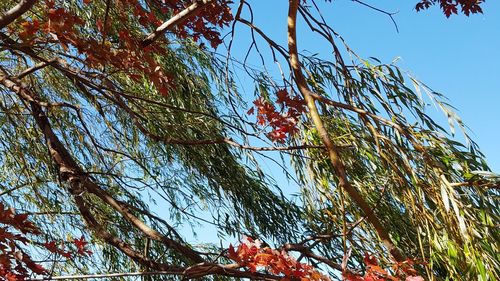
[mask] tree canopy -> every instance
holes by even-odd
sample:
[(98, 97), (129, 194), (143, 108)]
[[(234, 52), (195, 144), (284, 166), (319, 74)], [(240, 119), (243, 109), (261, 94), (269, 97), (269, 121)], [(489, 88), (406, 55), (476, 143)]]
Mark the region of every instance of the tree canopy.
[[(0, 280), (32, 280), (38, 278), (123, 278), (142, 275), (145, 280), (191, 279), (228, 280), (244, 278), (263, 280), (500, 280), (498, 187), (500, 178), (491, 171), (479, 149), (445, 97), (392, 64), (358, 56), (324, 18), (318, 0), (288, 0), (288, 20), (283, 19), (286, 44), (266, 33), (253, 22), (252, 1), (198, 0), (108, 0), (104, 1), (11, 0), (0, 2), (0, 248)], [(445, 16), (481, 13), (483, 0), (422, 0), (415, 5), (417, 12), (439, 4)], [(328, 58), (299, 51), (304, 35), (296, 36), (299, 24), (334, 54)], [(216, 227), (221, 243), (190, 243), (187, 228)], [(297, 189), (292, 191), (273, 179), (261, 163), (268, 161), (279, 167)], [(427, 110), (429, 102), (439, 107), (448, 119), (451, 130), (429, 117)], [(240, 58), (233, 48), (242, 35), (250, 42), (247, 53)], [(464, 144), (454, 137), (455, 126), (464, 133)], [(232, 238), (241, 240), (235, 246), (228, 242)], [(241, 83), (243, 75), (251, 85)], [(254, 56), (259, 62), (247, 62)]]

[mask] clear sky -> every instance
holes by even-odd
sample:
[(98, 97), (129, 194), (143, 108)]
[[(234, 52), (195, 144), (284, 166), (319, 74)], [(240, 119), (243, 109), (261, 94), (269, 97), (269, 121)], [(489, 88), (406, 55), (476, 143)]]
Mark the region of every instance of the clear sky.
[[(399, 34), (388, 16), (349, 0), (335, 0), (330, 3), (320, 0), (315, 0), (321, 5), (322, 13), (334, 29), (345, 38), (350, 47), (363, 57), (375, 57), (387, 63), (400, 56), (398, 65), (418, 79), (424, 82), (436, 91), (446, 95), (466, 124), (471, 128), (473, 139), (477, 141), (494, 171), (500, 172), (500, 164), (500, 91), (497, 84), (500, 83), (500, 1), (488, 0), (484, 5), (484, 14), (474, 15), (467, 17), (461, 14), (446, 18), (442, 13), (438, 6), (417, 13), (414, 8), (417, 0), (404, 1), (372, 0), (364, 2), (391, 12), (398, 12), (394, 17), (399, 29)], [(285, 43), (286, 37), (287, 0), (249, 0), (254, 12), (255, 24), (281, 43)], [(312, 40), (310, 31), (298, 33), (299, 49), (322, 53), (327, 51), (317, 36)]]
[[(323, 14), (332, 27), (345, 38), (350, 47), (364, 58), (375, 57), (388, 64), (396, 57), (400, 57), (398, 65), (438, 92), (445, 94), (457, 109), (464, 122), (471, 128), (473, 137), (486, 155), (489, 163), (495, 172), (500, 172), (500, 118), (500, 90), (497, 85), (500, 81), (500, 1), (488, 0), (484, 6), (485, 14), (472, 16), (456, 15), (448, 19), (442, 13), (437, 6), (425, 11), (417, 13), (414, 9), (417, 0), (404, 1), (374, 0), (365, 2), (388, 11), (399, 11), (394, 17), (400, 32), (397, 32), (390, 18), (384, 15), (350, 0), (335, 0), (331, 3), (326, 3), (322, 0), (316, 0), (321, 6)], [(254, 23), (278, 43), (286, 46), (287, 0), (248, 0), (254, 11)], [(325, 44), (316, 37), (311, 37), (311, 32), (304, 28), (299, 29), (298, 38), (299, 50), (329, 54)], [(244, 57), (249, 44), (249, 29), (240, 24), (237, 30), (237, 36), (233, 46), (233, 54), (240, 59)], [(288, 183), (276, 165), (263, 160), (262, 167), (275, 178), (280, 187), (297, 192), (293, 183)], [(216, 229), (205, 225), (198, 238), (192, 237), (192, 240), (217, 242)], [(254, 85), (252, 80), (241, 75), (239, 84), (251, 100)], [(251, 66), (262, 68), (257, 56), (251, 56), (248, 62)], [(446, 119), (436, 110), (429, 115), (441, 119), (446, 127)], [(265, 44), (261, 44), (261, 50), (265, 51)], [(249, 14), (245, 11), (244, 16), (248, 19)], [(224, 54), (225, 50), (217, 50)], [(190, 233), (187, 226), (185, 232)]]

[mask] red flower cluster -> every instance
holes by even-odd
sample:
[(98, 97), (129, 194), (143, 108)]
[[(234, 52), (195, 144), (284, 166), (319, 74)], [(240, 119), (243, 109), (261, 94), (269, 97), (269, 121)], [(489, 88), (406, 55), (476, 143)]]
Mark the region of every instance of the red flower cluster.
[(236, 249), (231, 244), (228, 253), (228, 258), (236, 262), (240, 265), (249, 268), (253, 273), (259, 269), (264, 269), (270, 273), (283, 276), (282, 280), (299, 280), (304, 281), (308, 280), (317, 281), (326, 281), (331, 279), (321, 274), (310, 265), (298, 262), (296, 259), (290, 256), (285, 252), (272, 249), (268, 247), (261, 247), (260, 241), (245, 237), (241, 243)]
[[(276, 93), (277, 98), (276, 102), (281, 106), (281, 110), (279, 113), (273, 104), (261, 97), (254, 101), (255, 108), (257, 109), (257, 123), (263, 126), (268, 125), (272, 128), (271, 132), (267, 133), (267, 136), (273, 141), (284, 143), (289, 136), (292, 136), (298, 132), (298, 124), (300, 116), (306, 111), (304, 101), (297, 96), (291, 97), (284, 88)], [(248, 114), (253, 114), (254, 108), (252, 107), (248, 112)]]

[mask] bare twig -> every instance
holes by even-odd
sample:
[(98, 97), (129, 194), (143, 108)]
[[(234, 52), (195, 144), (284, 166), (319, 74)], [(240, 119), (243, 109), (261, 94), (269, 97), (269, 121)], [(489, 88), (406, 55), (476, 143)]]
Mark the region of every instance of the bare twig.
[(399, 29), (397, 24), (393, 16), (398, 13), (396, 12), (389, 12), (382, 9), (378, 8), (374, 6), (359, 0), (351, 0), (354, 2), (358, 3), (371, 9), (384, 14), (388, 16), (391, 20), (394, 25), (397, 32), (399, 33)]

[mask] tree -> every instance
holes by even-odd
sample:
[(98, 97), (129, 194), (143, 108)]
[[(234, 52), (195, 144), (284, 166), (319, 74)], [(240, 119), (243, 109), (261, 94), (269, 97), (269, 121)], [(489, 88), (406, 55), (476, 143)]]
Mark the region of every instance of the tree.
[[(2, 1), (0, 20), (1, 160), (1, 200), (16, 211), (1, 207), (0, 268), (8, 280), (24, 280), (32, 273), (51, 276), (104, 273), (106, 277), (155, 274), (157, 279), (188, 278), (288, 280), (325, 280), (336, 278), (351, 280), (498, 279), (498, 177), (490, 171), (475, 143), (465, 134), (467, 145), (459, 143), (425, 113), (424, 91), (443, 111), (451, 123), (464, 127), (443, 97), (412, 77), (406, 76), (397, 66), (360, 58), (324, 20), (315, 1), (289, 0), (287, 45), (281, 45), (243, 15), (253, 13), (251, 3), (207, 0), (37, 1)], [(178, 225), (196, 223), (215, 225), (222, 237), (242, 237), (240, 245), (188, 244)], [(334, 61), (298, 53), (297, 17), (332, 49)], [(258, 157), (264, 157), (282, 166), (301, 188), (298, 199), (285, 194), (259, 166)], [(264, 67), (253, 68), (232, 54), (237, 26), (247, 27)], [(459, 6), (465, 15), (481, 12), (482, 1), (425, 1), (416, 4), (417, 11), (439, 3), (446, 16), (458, 13)], [(250, 109), (236, 77), (246, 72), (255, 84), (255, 99)], [(170, 217), (158, 216), (148, 204), (159, 199)], [(269, 55), (281, 71), (278, 79), (265, 65)], [(259, 42), (270, 46), (267, 54), (259, 49)], [(225, 42), (220, 33), (226, 28), (230, 30)], [(244, 71), (231, 70), (233, 65), (241, 65)], [(217, 52), (224, 42), (227, 50)], [(112, 275), (108, 272), (129, 272)]]

